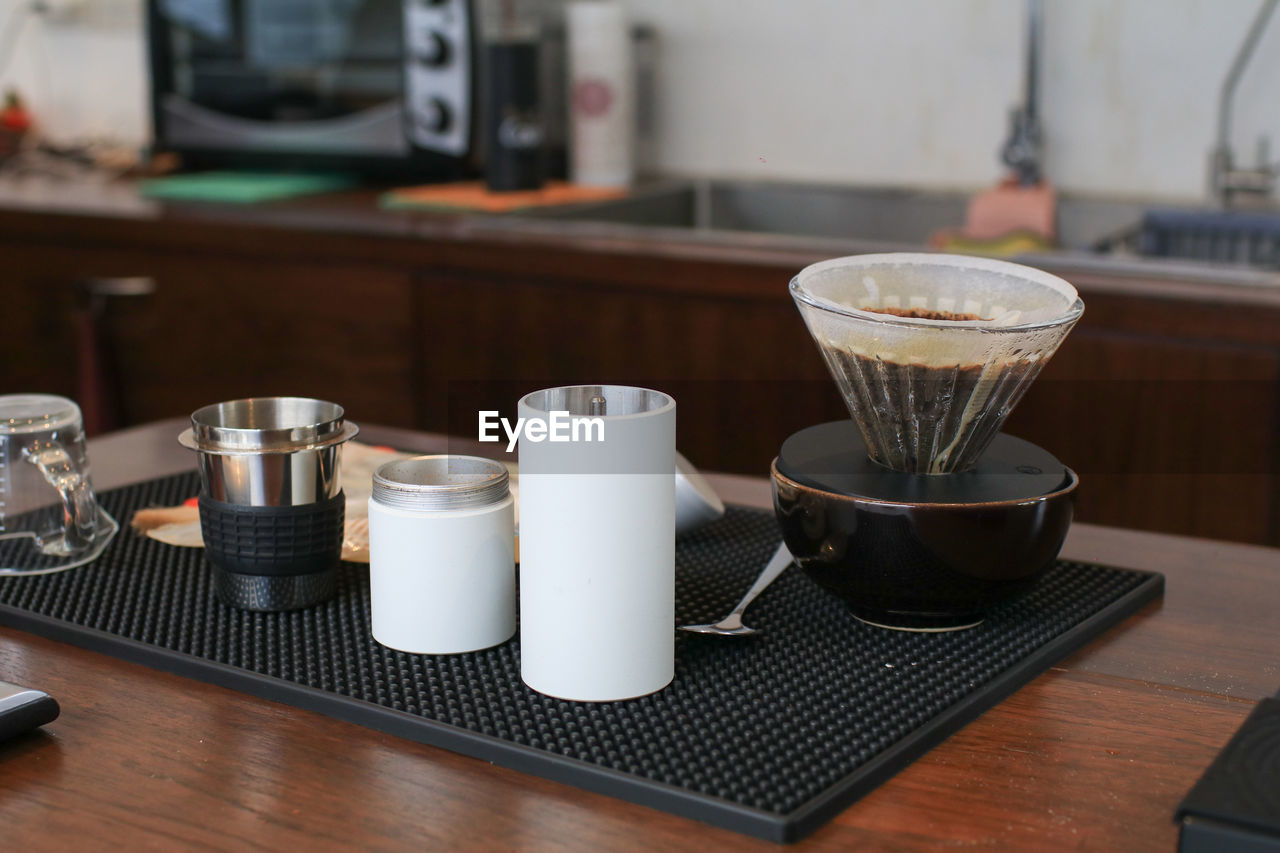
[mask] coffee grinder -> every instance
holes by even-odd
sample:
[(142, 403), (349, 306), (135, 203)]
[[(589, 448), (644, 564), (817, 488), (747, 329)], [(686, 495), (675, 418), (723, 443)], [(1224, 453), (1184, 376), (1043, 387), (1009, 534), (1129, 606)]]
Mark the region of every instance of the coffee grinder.
[(973, 257), (924, 253), (865, 255), (834, 259), (805, 268), (790, 282), (791, 293), (849, 409), (853, 419), (808, 427), (787, 438), (771, 468), (775, 508), (786, 543), (803, 572), (842, 599), (857, 619), (886, 628), (923, 631), (949, 631), (978, 625), (987, 609), (1024, 591), (1054, 562), (1070, 525), (1077, 475), (1042, 447), (1000, 432), (1002, 423), (1084, 311), (1074, 287), (1057, 276), (1019, 264)]

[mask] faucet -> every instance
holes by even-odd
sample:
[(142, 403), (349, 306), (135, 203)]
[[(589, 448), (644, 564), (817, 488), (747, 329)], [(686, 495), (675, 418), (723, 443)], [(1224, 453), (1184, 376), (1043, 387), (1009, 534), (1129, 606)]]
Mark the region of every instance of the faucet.
[[(1042, 133), (1039, 119), (1038, 100), (1038, 71), (1043, 12), (1043, 0), (1027, 0), (1027, 37), (1023, 102), (1011, 111), (1010, 134), (1002, 149), (1001, 160), (1013, 169), (1019, 184), (1023, 186), (1034, 186), (1041, 181), (1041, 159)], [(1273, 4), (1277, 0), (1267, 0)]]
[(1232, 102), (1241, 76), (1272, 13), (1280, 0), (1263, 0), (1223, 83), (1218, 106), (1217, 143), (1211, 154), (1210, 169), (1210, 191), (1226, 208), (1231, 205), (1237, 194), (1248, 194), (1258, 198), (1268, 196), (1276, 183), (1276, 167), (1269, 163), (1269, 146), (1266, 136), (1259, 139), (1257, 158), (1257, 165), (1252, 169), (1236, 167), (1229, 138)]

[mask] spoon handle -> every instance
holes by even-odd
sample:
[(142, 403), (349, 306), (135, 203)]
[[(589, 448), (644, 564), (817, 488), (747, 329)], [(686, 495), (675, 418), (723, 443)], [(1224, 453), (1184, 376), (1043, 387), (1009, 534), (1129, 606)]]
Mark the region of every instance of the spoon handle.
[(775, 553), (741, 601), (730, 615), (730, 618), (735, 616), (740, 617), (755, 598), (777, 578), (792, 562), (793, 558), (785, 543), (780, 543)]

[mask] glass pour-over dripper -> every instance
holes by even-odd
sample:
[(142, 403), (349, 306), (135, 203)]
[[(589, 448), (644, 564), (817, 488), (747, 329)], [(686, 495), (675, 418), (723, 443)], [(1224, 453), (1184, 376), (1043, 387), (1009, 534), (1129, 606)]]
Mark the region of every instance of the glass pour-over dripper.
[(938, 475), (972, 468), (1005, 419), (1083, 312), (1083, 305), (1071, 284), (1046, 272), (1013, 263), (966, 256), (906, 253), (851, 256), (805, 267), (790, 283), (791, 293), (875, 461), (896, 471)]

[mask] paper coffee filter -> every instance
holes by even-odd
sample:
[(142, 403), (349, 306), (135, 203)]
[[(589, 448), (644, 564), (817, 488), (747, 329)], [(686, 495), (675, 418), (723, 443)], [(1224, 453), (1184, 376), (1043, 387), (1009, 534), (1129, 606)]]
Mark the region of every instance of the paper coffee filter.
[[(936, 365), (966, 361), (982, 363), (986, 351), (997, 344), (988, 335), (999, 330), (1016, 330), (1031, 343), (1039, 338), (1030, 327), (1054, 323), (1071, 309), (1078, 298), (1075, 288), (1063, 279), (1038, 270), (991, 259), (929, 254), (858, 255), (856, 266), (839, 259), (809, 266), (797, 279), (801, 293), (817, 307), (863, 317), (885, 326), (870, 340), (859, 340), (848, 324), (832, 323), (828, 339), (866, 353), (891, 345), (896, 356)], [(934, 312), (978, 318), (958, 320), (899, 317), (892, 313), (912, 310)]]
[(1021, 332), (1013, 336), (976, 328), (926, 332), (906, 325), (882, 323), (872, 320), (858, 328), (852, 328), (847, 319), (838, 316), (818, 315), (807, 319), (811, 335), (823, 350), (838, 349), (854, 354), (886, 361), (939, 368), (952, 366), (987, 365), (1011, 358), (1034, 362), (1052, 355), (1061, 337), (1054, 329)]
[[(896, 470), (924, 473), (946, 473), (971, 467), (1084, 309), (1073, 286), (1054, 275), (1008, 262), (938, 254), (892, 254), (840, 258), (805, 268), (790, 285), (794, 299), (875, 459)], [(923, 316), (900, 316), (910, 311), (927, 313)]]

